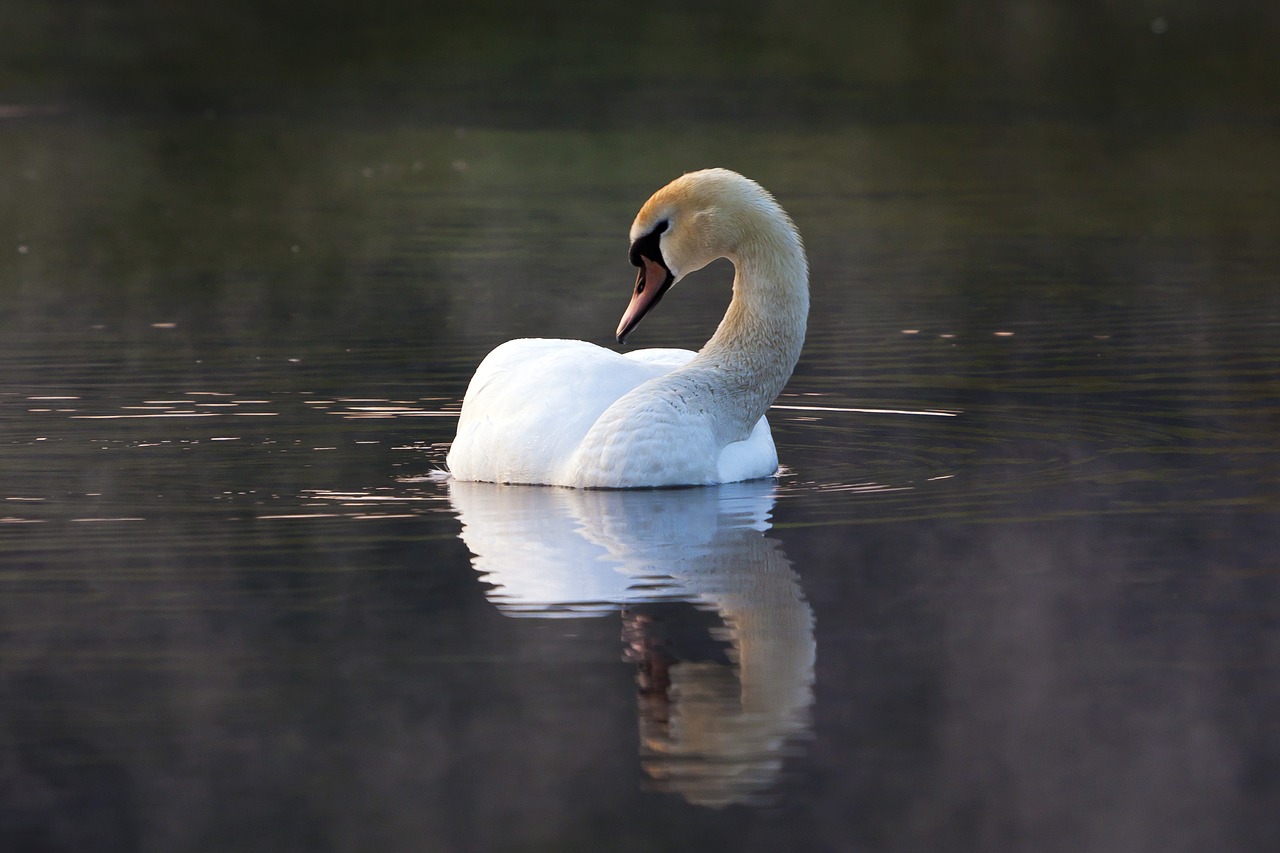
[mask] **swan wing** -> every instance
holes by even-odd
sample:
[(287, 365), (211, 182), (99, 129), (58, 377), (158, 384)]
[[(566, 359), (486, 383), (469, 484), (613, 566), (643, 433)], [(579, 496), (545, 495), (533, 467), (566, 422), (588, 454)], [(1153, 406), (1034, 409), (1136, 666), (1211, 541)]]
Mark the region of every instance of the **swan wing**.
[(684, 366), (697, 355), (693, 351), (675, 348), (649, 348), (626, 353), (623, 357), (642, 363), (666, 368), (665, 373)]
[(491, 352), (477, 369), (465, 395), (457, 435), (446, 462), (454, 476), (461, 480), (563, 484), (560, 469), (604, 411), (639, 385), (674, 369), (693, 357), (693, 353), (676, 350), (639, 351), (626, 356), (583, 341), (544, 339), (523, 339), (506, 342)]

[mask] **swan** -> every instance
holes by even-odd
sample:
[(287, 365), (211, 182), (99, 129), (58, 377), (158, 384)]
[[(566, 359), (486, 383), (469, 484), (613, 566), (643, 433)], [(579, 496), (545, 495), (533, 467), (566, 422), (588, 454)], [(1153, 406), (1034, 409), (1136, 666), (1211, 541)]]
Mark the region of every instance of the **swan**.
[(636, 488), (727, 483), (774, 476), (779, 464), (765, 413), (792, 374), (804, 340), (809, 303), (807, 260), (799, 233), (785, 211), (761, 185), (728, 169), (714, 168), (684, 174), (658, 191), (642, 206), (630, 229), (630, 262), (639, 269), (632, 297), (615, 333), (620, 344), (674, 284), (718, 258), (728, 258), (735, 266), (732, 300), (717, 330), (698, 353), (675, 349), (650, 349), (622, 354), (582, 341), (519, 338), (496, 347), (479, 365), (464, 396), (457, 432), (445, 463), (455, 480), (554, 485), (587, 488)]

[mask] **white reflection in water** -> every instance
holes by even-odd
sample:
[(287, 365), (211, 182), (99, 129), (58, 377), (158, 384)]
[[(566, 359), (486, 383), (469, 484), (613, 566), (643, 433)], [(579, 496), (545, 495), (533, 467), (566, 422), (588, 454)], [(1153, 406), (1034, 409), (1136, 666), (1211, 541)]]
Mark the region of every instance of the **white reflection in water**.
[[(813, 615), (779, 542), (766, 536), (776, 488), (772, 481), (672, 490), (578, 490), (449, 481), (450, 498), (462, 524), (462, 538), (474, 555), (473, 566), (491, 587), (487, 597), (508, 616), (587, 617), (622, 611), (626, 659), (637, 664), (641, 764), (658, 788), (679, 793), (692, 803), (715, 806), (758, 800), (778, 778), (789, 741), (809, 732), (815, 652)], [(725, 626), (710, 635), (728, 644), (724, 660), (689, 659), (666, 647), (652, 604), (683, 601), (716, 614)]]

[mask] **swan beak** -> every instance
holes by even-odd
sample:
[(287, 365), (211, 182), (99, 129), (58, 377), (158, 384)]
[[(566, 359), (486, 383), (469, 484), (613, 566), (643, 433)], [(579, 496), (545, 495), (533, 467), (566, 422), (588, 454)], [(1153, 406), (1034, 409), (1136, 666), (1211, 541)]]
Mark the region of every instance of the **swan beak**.
[(625, 339), (641, 320), (660, 300), (673, 283), (674, 277), (664, 264), (644, 256), (639, 255), (640, 268), (632, 298), (621, 320), (616, 332), (616, 339), (619, 344), (625, 343)]

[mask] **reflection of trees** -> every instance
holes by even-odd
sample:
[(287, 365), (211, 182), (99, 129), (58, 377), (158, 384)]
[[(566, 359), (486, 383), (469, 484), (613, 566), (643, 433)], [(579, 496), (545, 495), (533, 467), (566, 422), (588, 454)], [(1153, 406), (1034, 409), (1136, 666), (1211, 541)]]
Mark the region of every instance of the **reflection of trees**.
[[(779, 543), (762, 535), (772, 503), (772, 482), (708, 488), (644, 491), (588, 491), (451, 482), (451, 498), (463, 524), (462, 537), (474, 554), (474, 566), (493, 587), (487, 595), (507, 614), (529, 616), (599, 615), (622, 608), (626, 658), (637, 664), (642, 766), (661, 788), (677, 792), (693, 803), (717, 806), (754, 799), (775, 782), (789, 741), (807, 731), (815, 651), (812, 614)], [(667, 629), (691, 618), (682, 602), (716, 615), (723, 628), (699, 628), (683, 643), (713, 647), (711, 653), (680, 650)]]

